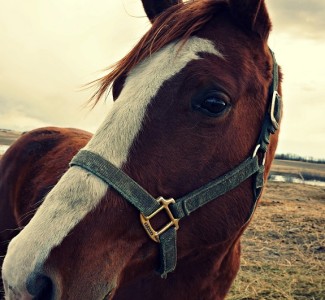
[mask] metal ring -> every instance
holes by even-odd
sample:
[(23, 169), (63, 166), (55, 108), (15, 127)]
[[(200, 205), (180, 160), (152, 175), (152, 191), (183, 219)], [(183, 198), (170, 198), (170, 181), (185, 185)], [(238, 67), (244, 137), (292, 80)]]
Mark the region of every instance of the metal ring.
[(253, 153), (252, 158), (254, 158), (257, 154), (258, 151), (261, 146), (262, 145), (258, 144), (255, 149)]
[(266, 153), (265, 151), (263, 158), (262, 165), (265, 166), (266, 158)]
[(276, 98), (281, 97), (277, 91), (276, 90), (273, 92), (272, 99), (270, 112), (270, 116), (272, 124), (275, 130), (277, 130), (279, 128), (279, 124), (274, 114), (275, 112), (275, 103), (277, 100), (280, 101)]

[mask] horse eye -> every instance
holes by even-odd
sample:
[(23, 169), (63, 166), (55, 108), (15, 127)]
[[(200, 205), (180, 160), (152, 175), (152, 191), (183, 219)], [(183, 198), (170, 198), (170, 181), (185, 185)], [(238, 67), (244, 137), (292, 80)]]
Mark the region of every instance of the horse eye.
[(193, 103), (193, 108), (200, 111), (205, 114), (213, 117), (217, 117), (220, 116), (228, 110), (230, 105), (229, 104), (229, 97), (223, 93), (221, 92), (215, 92), (217, 91), (208, 94), (195, 100), (195, 103)]

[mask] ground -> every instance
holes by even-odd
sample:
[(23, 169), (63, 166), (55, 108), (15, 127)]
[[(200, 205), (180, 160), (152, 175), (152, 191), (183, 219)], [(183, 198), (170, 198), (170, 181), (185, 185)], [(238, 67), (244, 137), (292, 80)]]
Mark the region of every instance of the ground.
[(317, 300), (325, 299), (325, 188), (301, 184), (269, 182), (264, 196), (257, 209), (253, 220), (242, 238), (242, 246), (241, 269), (229, 295), (228, 300), (278, 299)]

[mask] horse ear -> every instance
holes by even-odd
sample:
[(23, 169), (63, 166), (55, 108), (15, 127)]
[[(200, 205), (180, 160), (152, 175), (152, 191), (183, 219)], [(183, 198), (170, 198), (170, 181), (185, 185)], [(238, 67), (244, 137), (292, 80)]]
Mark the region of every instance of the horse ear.
[(257, 33), (263, 40), (267, 40), (271, 29), (271, 22), (267, 10), (265, 3), (265, 0), (229, 0), (229, 5), (232, 13), (236, 20), (243, 26), (247, 29)]
[(155, 18), (159, 15), (164, 11), (170, 7), (177, 4), (182, 2), (182, 0), (142, 0), (142, 3), (147, 16), (151, 22), (153, 22)]

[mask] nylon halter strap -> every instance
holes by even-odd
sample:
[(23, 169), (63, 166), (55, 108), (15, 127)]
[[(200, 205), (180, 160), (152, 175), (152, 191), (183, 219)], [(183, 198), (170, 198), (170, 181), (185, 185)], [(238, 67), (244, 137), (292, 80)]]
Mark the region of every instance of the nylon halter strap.
[[(250, 214), (245, 222), (244, 226), (249, 222), (254, 211), (264, 183), (264, 169), (265, 157), (270, 138), (270, 134), (278, 130), (281, 111), (281, 99), (277, 91), (278, 85), (278, 67), (273, 53), (270, 49), (273, 59), (273, 80), (269, 90), (269, 107), (263, 121), (262, 129), (255, 148), (253, 155), (227, 173), (220, 177), (192, 192), (178, 199), (165, 199), (162, 197), (155, 199), (137, 183), (122, 171), (99, 155), (87, 150), (81, 150), (71, 161), (70, 166), (78, 166), (90, 172), (102, 180), (109, 186), (114, 189), (140, 211), (140, 219), (143, 226), (150, 238), (159, 244), (160, 250), (160, 267), (159, 272), (163, 278), (166, 278), (167, 274), (175, 269), (177, 260), (176, 232), (179, 227), (179, 220), (211, 201), (226, 193), (239, 185), (247, 179), (253, 176), (253, 183), (254, 199)], [(151, 225), (150, 220), (161, 211), (165, 211), (170, 218), (170, 222), (160, 229), (156, 231)], [(262, 158), (259, 158), (258, 153), (261, 153)]]

